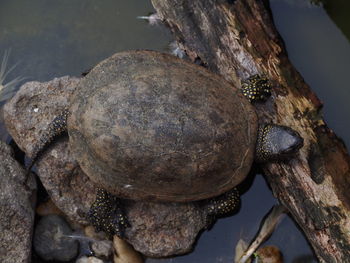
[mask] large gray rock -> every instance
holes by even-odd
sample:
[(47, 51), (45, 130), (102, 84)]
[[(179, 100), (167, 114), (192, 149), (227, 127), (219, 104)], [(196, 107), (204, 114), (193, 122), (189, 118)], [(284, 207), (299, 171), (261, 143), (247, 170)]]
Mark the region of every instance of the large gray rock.
[[(135, 249), (148, 256), (160, 257), (186, 253), (190, 251), (198, 233), (205, 225), (205, 213), (196, 205), (192, 203), (182, 204), (131, 201), (126, 201), (126, 210), (131, 226), (126, 232), (126, 237), (129, 243), (133, 245)], [(4, 117), (6, 125), (10, 133), (21, 149), (31, 156), (34, 150), (34, 146), (50, 122), (63, 108), (69, 104), (69, 99), (72, 95), (79, 79), (67, 77), (61, 77), (45, 83), (29, 82), (23, 85), (17, 93), (4, 107)], [(72, 220), (81, 224), (89, 224), (86, 220), (86, 214), (95, 198), (96, 187), (82, 171), (77, 163), (71, 156), (68, 139), (62, 139), (48, 150), (37, 164), (37, 172), (44, 186), (57, 206)]]
[(74, 233), (66, 221), (61, 217), (57, 215), (49, 215), (41, 218), (37, 225), (35, 229), (33, 243), (34, 241), (34, 248), (38, 255), (43, 259), (48, 261), (51, 260), (55, 260), (65, 262), (69, 261), (75, 258), (78, 254), (78, 249), (79, 245), (78, 241), (70, 237)]
[(199, 232), (206, 224), (204, 211), (192, 203), (166, 203), (130, 201), (126, 204), (128, 204), (127, 214), (132, 227), (126, 231), (127, 240), (135, 249), (148, 256), (155, 257), (175, 255), (183, 254), (190, 251)]
[[(45, 83), (33, 82), (29, 82), (24, 84), (17, 93), (4, 107), (4, 121), (9, 132), (18, 145), (27, 155), (32, 156), (34, 150), (34, 146), (38, 141), (42, 133), (51, 121), (62, 109), (68, 105), (68, 99), (72, 95), (79, 80), (78, 78), (62, 77)], [(37, 164), (38, 174), (44, 186), (57, 206), (69, 216), (69, 218), (79, 223), (86, 224), (85, 215), (86, 209), (94, 199), (95, 194), (93, 185), (80, 169), (76, 161), (71, 158), (67, 139), (63, 139), (50, 148), (40, 161)]]
[(29, 262), (31, 255), (31, 244), (34, 219), (34, 209), (36, 198), (36, 186), (34, 178), (31, 173), (25, 186), (25, 170), (13, 157), (13, 153), (10, 147), (0, 140), (0, 234), (0, 262), (5, 263), (12, 263)]

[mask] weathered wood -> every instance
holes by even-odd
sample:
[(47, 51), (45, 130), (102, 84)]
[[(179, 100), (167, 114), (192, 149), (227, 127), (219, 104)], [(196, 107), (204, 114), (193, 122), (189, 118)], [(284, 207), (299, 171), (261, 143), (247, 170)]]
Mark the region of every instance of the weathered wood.
[(344, 144), (327, 126), (322, 118), (321, 110), (322, 105), (318, 98), (310, 89), (288, 59), (283, 42), (275, 28), (266, 2), (253, 0), (205, 0), (152, 0), (158, 14), (170, 27), (179, 43), (193, 61), (198, 60), (213, 71), (221, 75), (236, 86), (240, 85), (241, 81), (251, 75), (256, 73), (265, 74), (270, 78), (274, 86), (272, 97), (265, 103), (256, 104), (261, 122), (273, 122), (291, 127), (299, 132), (304, 139), (304, 145), (296, 159), (283, 163), (271, 163), (263, 166), (266, 177), (276, 197), (285, 205), (304, 232), (321, 262), (350, 262), (350, 185), (350, 159)]

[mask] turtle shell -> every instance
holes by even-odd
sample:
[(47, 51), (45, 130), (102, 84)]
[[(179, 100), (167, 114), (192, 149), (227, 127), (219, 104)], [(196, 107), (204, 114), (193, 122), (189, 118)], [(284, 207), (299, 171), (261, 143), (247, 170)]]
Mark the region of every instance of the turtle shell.
[(100, 63), (80, 82), (70, 108), (71, 115), (68, 119), (68, 128), (71, 150), (83, 170), (96, 184), (110, 192), (124, 198), (173, 201), (182, 202), (203, 199), (219, 195), (235, 186), (245, 178), (252, 164), (257, 134), (257, 119), (255, 110), (239, 90), (219, 76), (200, 66), (195, 65), (170, 55), (152, 51), (131, 51), (116, 54)]

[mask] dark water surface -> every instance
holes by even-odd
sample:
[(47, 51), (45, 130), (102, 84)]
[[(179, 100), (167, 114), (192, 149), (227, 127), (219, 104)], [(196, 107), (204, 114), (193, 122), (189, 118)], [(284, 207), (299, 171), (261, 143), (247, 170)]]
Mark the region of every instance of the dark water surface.
[[(62, 0), (58, 1), (38, 0), (25, 1), (15, 0), (0, 0), (0, 57), (7, 48), (12, 50), (10, 64), (19, 63), (15, 71), (10, 74), (9, 79), (19, 76), (25, 76), (32, 80), (44, 81), (67, 74), (79, 76), (82, 72), (92, 67), (98, 62), (118, 51), (133, 49), (149, 49), (167, 51), (172, 38), (164, 28), (158, 26), (152, 27), (143, 21), (135, 19), (140, 15), (146, 15), (154, 9), (149, 2), (136, 0), (129, 1), (115, 0)], [(271, 5), (277, 27), (285, 41), (291, 60), (312, 88), (325, 103), (324, 114), (329, 125), (350, 146), (350, 127), (349, 123), (350, 107), (348, 103), (350, 99), (349, 79), (350, 73), (350, 45), (343, 32), (349, 32), (345, 25), (341, 31), (321, 7), (312, 6), (301, 0), (271, 0)], [(233, 262), (234, 248), (239, 239), (243, 238), (249, 241), (255, 234), (262, 218), (276, 202), (261, 175), (257, 175), (249, 191), (242, 196), (242, 207), (238, 215), (220, 220), (211, 231), (202, 234), (193, 253), (185, 256), (162, 260), (148, 259), (147, 263), (197, 263)], [(279, 246), (285, 256), (285, 262), (312, 262), (312, 252), (304, 238), (291, 219), (286, 217), (267, 243)], [(343, 17), (344, 8), (339, 11), (338, 19), (336, 6), (327, 9), (336, 23), (348, 25), (350, 20)], [(7, 137), (0, 122), (0, 138)]]
[(346, 0), (327, 0), (329, 1), (324, 1), (324, 5), (323, 6), (327, 13), (339, 28), (344, 33), (348, 40), (350, 40), (350, 22), (349, 15), (350, 5), (350, 1)]
[(15, 0), (0, 0), (0, 50), (12, 48), (12, 61), (21, 62), (16, 73), (33, 79), (42, 81), (65, 75), (77, 75), (93, 66), (98, 62), (116, 52), (131, 49), (147, 49), (164, 50), (170, 40), (170, 35), (161, 30), (148, 26), (143, 20), (137, 20), (135, 16), (144, 15), (154, 10), (149, 1), (130, 0), (126, 1), (120, 0), (62, 0), (58, 1), (38, 0), (25, 1)]

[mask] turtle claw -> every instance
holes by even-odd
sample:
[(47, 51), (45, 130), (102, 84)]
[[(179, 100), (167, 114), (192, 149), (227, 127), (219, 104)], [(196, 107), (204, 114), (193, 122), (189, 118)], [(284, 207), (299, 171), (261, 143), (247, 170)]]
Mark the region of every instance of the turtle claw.
[(123, 238), (125, 233), (125, 229), (130, 226), (126, 216), (122, 208), (122, 205), (119, 199), (115, 196), (100, 188), (98, 188), (95, 202), (92, 205), (87, 215), (88, 219), (97, 231), (103, 231), (110, 237), (116, 235), (121, 238)]

